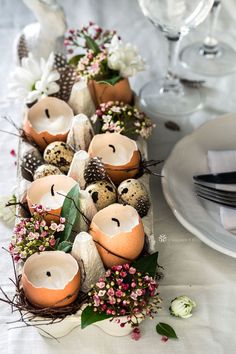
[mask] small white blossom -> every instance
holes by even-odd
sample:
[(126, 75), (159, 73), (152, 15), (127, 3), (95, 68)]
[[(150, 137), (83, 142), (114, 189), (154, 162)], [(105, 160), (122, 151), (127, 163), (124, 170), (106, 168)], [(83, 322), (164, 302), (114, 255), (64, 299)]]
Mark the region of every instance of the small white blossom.
[(9, 87), (11, 91), (10, 95), (11, 97), (23, 100), (27, 103), (31, 103), (39, 99), (39, 98), (51, 95), (59, 91), (60, 88), (56, 81), (59, 80), (60, 76), (59, 72), (53, 68), (54, 62), (54, 53), (51, 53), (47, 61), (45, 61), (42, 57), (40, 61), (35, 60), (31, 52), (28, 57), (22, 59), (21, 66), (17, 67), (11, 75)]
[(170, 311), (171, 315), (178, 317), (184, 318), (184, 319), (188, 318), (192, 316), (192, 309), (196, 307), (196, 303), (188, 297), (185, 295), (184, 295), (177, 297), (171, 301)]
[(95, 114), (90, 118), (93, 124), (95, 124), (98, 118), (99, 117)]
[(112, 116), (110, 115), (102, 115), (102, 119), (104, 123), (110, 123), (112, 118)]
[(115, 70), (119, 71), (120, 75), (123, 77), (127, 77), (134, 76), (138, 72), (144, 70), (144, 61), (140, 55), (139, 55), (136, 47), (129, 43), (124, 43), (120, 41), (117, 35), (114, 35), (109, 45), (107, 45), (108, 53), (108, 64), (109, 68)]

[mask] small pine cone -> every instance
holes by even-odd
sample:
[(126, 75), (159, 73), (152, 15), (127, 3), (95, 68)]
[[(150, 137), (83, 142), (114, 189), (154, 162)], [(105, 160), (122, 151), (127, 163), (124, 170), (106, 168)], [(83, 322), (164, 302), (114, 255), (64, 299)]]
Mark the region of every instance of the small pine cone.
[(141, 198), (137, 201), (137, 205), (136, 203), (135, 208), (138, 212), (141, 218), (142, 218), (147, 215), (150, 208), (150, 200), (145, 198)]
[(101, 159), (98, 157), (93, 157), (95, 158), (91, 158), (84, 172), (84, 178), (87, 184), (89, 184), (93, 183), (97, 181), (107, 180), (107, 174)]

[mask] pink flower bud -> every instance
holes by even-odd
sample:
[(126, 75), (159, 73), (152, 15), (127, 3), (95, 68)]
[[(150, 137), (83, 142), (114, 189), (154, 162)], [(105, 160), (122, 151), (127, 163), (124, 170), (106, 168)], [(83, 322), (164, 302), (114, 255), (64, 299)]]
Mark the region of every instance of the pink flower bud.
[(56, 242), (56, 240), (55, 239), (51, 239), (49, 242), (49, 243), (51, 247), (55, 246)]

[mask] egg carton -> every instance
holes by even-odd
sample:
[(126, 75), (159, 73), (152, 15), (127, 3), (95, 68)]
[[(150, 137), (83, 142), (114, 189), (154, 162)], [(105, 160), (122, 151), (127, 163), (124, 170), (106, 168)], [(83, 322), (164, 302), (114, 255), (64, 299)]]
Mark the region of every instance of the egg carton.
[[(68, 315), (65, 319), (51, 323), (52, 320), (39, 317), (35, 318), (35, 323), (37, 323), (37, 329), (41, 335), (51, 338), (59, 338), (66, 335), (75, 328), (81, 326), (81, 314), (83, 307), (73, 315)], [(17, 175), (18, 182), (17, 199), (22, 203), (26, 203), (26, 192), (32, 182), (23, 177), (22, 166), (21, 166), (24, 155), (32, 149), (31, 145), (22, 139), (19, 141), (18, 152)], [(148, 214), (144, 217), (142, 219), (146, 236), (145, 250), (153, 254), (155, 247), (155, 242), (153, 230), (153, 209), (151, 204)], [(95, 324), (94, 325), (98, 326), (106, 333), (116, 336), (121, 336), (126, 335), (131, 332), (132, 328), (125, 326), (125, 330), (118, 326), (110, 326), (110, 322), (108, 323), (102, 321)], [(145, 140), (141, 138), (137, 138), (137, 144), (143, 160), (148, 160), (147, 144)], [(143, 174), (138, 180), (144, 184), (150, 195), (149, 174)], [(25, 217), (24, 210), (18, 206), (17, 211), (18, 218), (16, 220), (17, 224), (19, 217)], [(18, 275), (22, 270), (18, 267)], [(30, 326), (34, 323), (31, 321)]]
[[(26, 203), (26, 192), (32, 182), (25, 178), (22, 172), (23, 171), (22, 166), (23, 156), (32, 149), (31, 145), (21, 139), (19, 142), (18, 149), (17, 177), (17, 186), (18, 184), (17, 193), (17, 199), (22, 203)], [(142, 219), (147, 240), (147, 249), (146, 249), (149, 253), (153, 253), (155, 248), (155, 241), (153, 229), (153, 209), (151, 204), (148, 214), (144, 217)], [(148, 160), (147, 144), (145, 140), (139, 137), (136, 142), (141, 154), (143, 160)], [(149, 195), (151, 195), (150, 190), (150, 180), (149, 182), (150, 177), (148, 174), (144, 174), (140, 177), (136, 179), (144, 184), (144, 185), (148, 191)], [(24, 216), (24, 212), (21, 207), (18, 207), (17, 213), (20, 217)], [(18, 217), (15, 221), (18, 222)]]

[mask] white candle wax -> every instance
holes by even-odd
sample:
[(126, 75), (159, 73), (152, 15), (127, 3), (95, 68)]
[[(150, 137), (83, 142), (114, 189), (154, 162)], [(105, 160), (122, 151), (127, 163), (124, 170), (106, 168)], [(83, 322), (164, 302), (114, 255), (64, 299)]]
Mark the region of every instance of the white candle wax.
[(54, 190), (54, 192), (52, 195), (51, 191), (46, 192), (40, 199), (38, 204), (42, 205), (44, 208), (51, 209), (56, 209), (61, 208), (64, 202), (65, 197), (67, 194), (68, 193), (62, 190)]
[(115, 203), (101, 210), (97, 213), (93, 219), (93, 221), (98, 227), (102, 232), (108, 236), (113, 237), (120, 233), (127, 232), (131, 232), (135, 226), (139, 225), (139, 216), (136, 210), (132, 207), (128, 205), (124, 205)]
[(99, 149), (97, 150), (97, 154), (105, 163), (113, 165), (123, 165), (129, 162), (130, 158), (130, 151), (129, 151), (123, 146), (116, 143), (112, 144), (112, 143), (105, 146), (103, 146)]
[(32, 125), (37, 132), (47, 131), (51, 134), (56, 134), (64, 132), (68, 130), (68, 122), (63, 115), (57, 116), (53, 116), (49, 118), (45, 115), (40, 116), (37, 120), (34, 121)]
[(107, 133), (103, 134), (98, 134), (94, 136), (90, 145), (89, 149), (89, 153), (93, 156), (97, 156), (102, 158), (103, 163), (108, 164), (114, 166), (120, 166), (128, 164), (131, 160), (134, 154), (134, 152), (138, 150), (137, 145), (135, 141), (123, 135), (116, 133)]
[(31, 273), (31, 277), (30, 280), (31, 282), (35, 287), (53, 289), (63, 289), (67, 283), (71, 280), (71, 278), (72, 270), (68, 266), (66, 263), (63, 267), (63, 264), (58, 264), (52, 265), (46, 264), (45, 266), (42, 262), (39, 267), (34, 269), (34, 272)]

